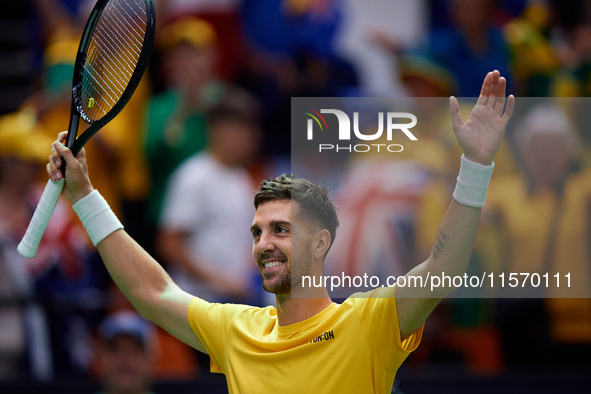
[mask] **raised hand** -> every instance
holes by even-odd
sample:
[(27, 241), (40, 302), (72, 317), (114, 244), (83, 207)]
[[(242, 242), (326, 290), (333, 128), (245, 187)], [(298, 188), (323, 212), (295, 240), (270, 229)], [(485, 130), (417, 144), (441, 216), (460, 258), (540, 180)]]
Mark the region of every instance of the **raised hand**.
[(457, 140), (467, 159), (485, 165), (490, 165), (499, 148), (508, 122), (513, 114), (515, 99), (513, 95), (508, 96), (507, 105), (504, 114), (506, 82), (505, 78), (500, 76), (500, 72), (496, 70), (487, 74), (484, 80), (479, 98), (467, 121), (463, 122), (461, 117), (459, 103), (455, 97), (450, 97), (450, 110), (453, 127)]
[(67, 136), (67, 132), (62, 132), (58, 135), (58, 139), (51, 145), (51, 155), (49, 158), (49, 162), (46, 167), (47, 173), (54, 182), (62, 179), (62, 173), (60, 168), (64, 159), (67, 165), (65, 174), (66, 182), (62, 194), (73, 204), (91, 192), (93, 188), (89, 179), (87, 167), (85, 150), (83, 149), (79, 152), (76, 158), (68, 148), (63, 145)]

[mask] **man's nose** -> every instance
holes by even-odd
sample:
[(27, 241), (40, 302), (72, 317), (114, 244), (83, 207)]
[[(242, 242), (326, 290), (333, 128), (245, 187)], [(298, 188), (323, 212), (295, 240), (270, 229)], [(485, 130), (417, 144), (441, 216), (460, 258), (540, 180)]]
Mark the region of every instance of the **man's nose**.
[(260, 237), (259, 241), (257, 245), (257, 251), (262, 254), (263, 253), (269, 252), (275, 250), (275, 246), (272, 240), (271, 234), (267, 232), (263, 231)]

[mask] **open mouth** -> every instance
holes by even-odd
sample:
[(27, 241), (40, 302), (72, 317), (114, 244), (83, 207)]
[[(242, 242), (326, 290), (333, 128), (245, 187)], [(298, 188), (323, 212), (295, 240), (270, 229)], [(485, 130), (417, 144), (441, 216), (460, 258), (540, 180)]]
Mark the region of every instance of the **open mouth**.
[(269, 268), (273, 267), (278, 266), (284, 263), (283, 261), (271, 261), (269, 262), (263, 263), (264, 268)]

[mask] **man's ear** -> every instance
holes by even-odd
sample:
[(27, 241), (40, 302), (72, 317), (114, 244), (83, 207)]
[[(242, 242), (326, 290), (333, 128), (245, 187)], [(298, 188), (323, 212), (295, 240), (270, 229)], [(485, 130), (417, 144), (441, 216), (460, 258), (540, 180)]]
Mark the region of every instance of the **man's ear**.
[(324, 261), (325, 256), (330, 246), (331, 242), (331, 236), (328, 230), (322, 229), (315, 235), (314, 246), (314, 259), (317, 261)]

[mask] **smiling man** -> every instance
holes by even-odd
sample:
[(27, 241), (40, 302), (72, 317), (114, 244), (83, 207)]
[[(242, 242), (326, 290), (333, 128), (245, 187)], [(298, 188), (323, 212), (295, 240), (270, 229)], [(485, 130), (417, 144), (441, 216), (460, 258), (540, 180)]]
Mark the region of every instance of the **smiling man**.
[[(140, 313), (191, 346), (211, 356), (211, 372), (225, 373), (230, 393), (337, 393), (390, 393), (398, 366), (420, 342), (423, 323), (441, 299), (454, 290), (453, 285), (431, 288), (385, 287), (345, 300), (341, 305), (331, 301), (326, 288), (303, 289), (301, 278), (305, 275), (322, 275), (324, 259), (335, 237), (338, 221), (335, 207), (324, 188), (306, 180), (285, 175), (263, 182), (255, 198), (256, 211), (251, 229), (253, 240), (253, 256), (261, 275), (263, 287), (276, 295), (277, 307), (258, 308), (232, 304), (212, 304), (182, 291), (153, 259), (122, 230), (122, 226), (88, 179), (84, 150), (76, 158), (61, 143), (66, 136), (63, 132), (53, 145), (48, 171), (53, 180), (61, 179), (60, 167), (62, 158), (67, 162), (65, 197), (71, 201), (114, 280)], [(514, 107), (514, 98), (510, 96), (504, 113), (506, 80), (496, 71), (487, 74), (477, 103), (467, 121), (462, 121), (457, 99), (450, 98), (450, 109), (454, 130), (464, 153), (454, 197), (439, 229), (431, 256), (406, 275), (425, 278), (429, 275), (463, 275), (466, 271), (493, 166), (493, 160)]]

